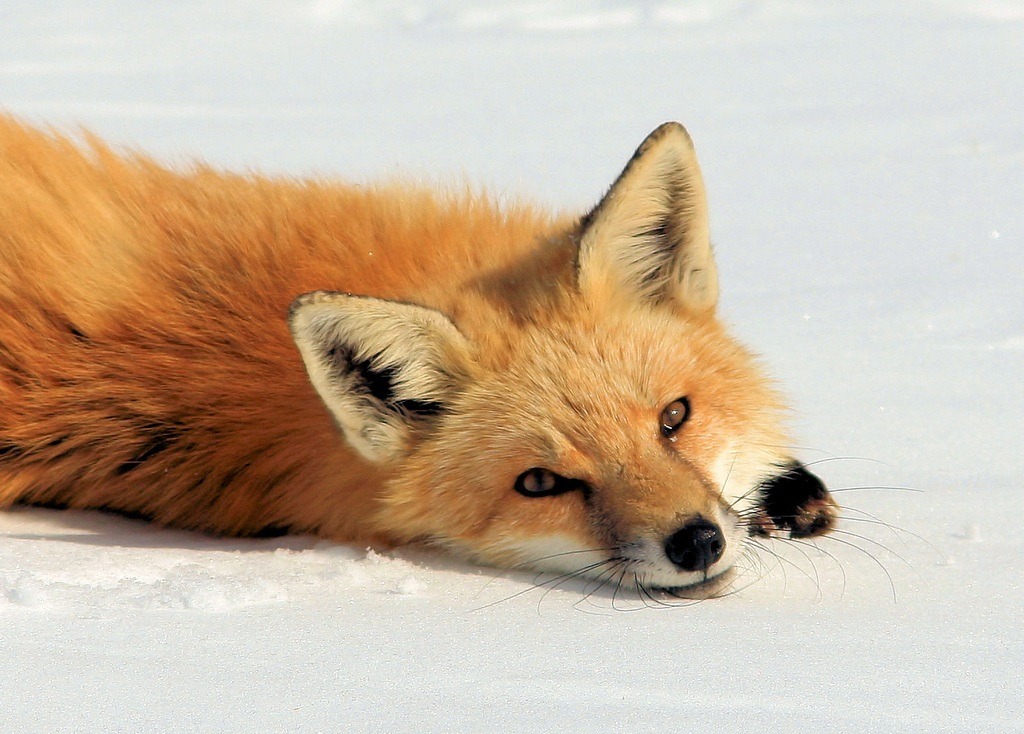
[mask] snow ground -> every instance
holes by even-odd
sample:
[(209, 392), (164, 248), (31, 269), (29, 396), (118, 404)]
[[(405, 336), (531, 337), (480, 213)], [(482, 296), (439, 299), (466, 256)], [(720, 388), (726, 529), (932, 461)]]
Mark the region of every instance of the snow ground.
[(442, 181), (462, 179), (575, 210), (595, 201), (646, 132), (668, 118), (685, 122), (697, 144), (708, 185), (723, 286), (723, 313), (764, 357), (793, 399), (803, 453), (836, 489), (882, 485), (916, 490), (851, 490), (836, 495), (851, 508), (842, 533), (813, 547), (776, 549), (742, 593), (680, 608), (647, 608), (633, 595), (566, 583), (551, 591), (527, 574), (498, 574), (411, 550), (384, 555), (297, 538), (244, 541), (216, 540), (102, 515), (21, 509), (0, 516), (0, 732), (305, 732), (638, 731), (642, 730), (1024, 732), (1024, 522), (1024, 297), (1024, 6), (1014, 0), (625, 2), (346, 1), (141, 4), (52, 0), (0, 8), (0, 106), (30, 119), (89, 128), (180, 163), (195, 154), (217, 164), (291, 174), (321, 172), (358, 180), (402, 170)]

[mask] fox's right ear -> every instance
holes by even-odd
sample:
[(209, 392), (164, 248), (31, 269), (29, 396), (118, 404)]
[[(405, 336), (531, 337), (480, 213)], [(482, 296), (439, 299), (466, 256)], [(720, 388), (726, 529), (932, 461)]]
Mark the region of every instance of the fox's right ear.
[(577, 274), (579, 286), (584, 293), (606, 294), (608, 288), (641, 301), (671, 303), (693, 313), (714, 310), (718, 295), (717, 272), (709, 239), (707, 207), (704, 185), (691, 139), (681, 124), (670, 122), (660, 126), (646, 138), (601, 202), (580, 222)]
[(334, 417), (349, 443), (371, 462), (383, 462), (397, 457), (406, 446), (410, 433), (445, 410), (449, 398), (462, 380), (469, 350), (465, 338), (447, 317), (433, 309), (381, 299), (322, 291), (301, 295), (292, 305), (288, 323), (313, 386)]

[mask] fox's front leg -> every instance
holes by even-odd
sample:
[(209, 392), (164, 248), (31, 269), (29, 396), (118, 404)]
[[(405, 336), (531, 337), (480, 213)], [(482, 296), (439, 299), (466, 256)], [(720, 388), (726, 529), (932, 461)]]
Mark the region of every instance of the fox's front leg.
[(791, 538), (802, 538), (818, 536), (830, 532), (837, 522), (839, 507), (820, 479), (813, 474), (801, 463), (794, 461), (779, 474), (761, 485), (761, 510), (750, 524), (751, 535), (770, 536), (774, 530), (788, 531)]

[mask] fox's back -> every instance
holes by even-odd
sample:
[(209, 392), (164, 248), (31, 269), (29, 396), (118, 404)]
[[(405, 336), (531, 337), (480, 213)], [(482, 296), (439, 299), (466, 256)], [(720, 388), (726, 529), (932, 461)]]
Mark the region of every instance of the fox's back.
[(0, 117), (0, 251), (2, 298), (14, 298), (21, 293), (75, 310), (78, 318), (99, 323), (129, 300), (131, 310), (157, 299), (161, 307), (188, 306), (198, 300), (220, 305), (227, 299), (250, 319), (264, 313), (279, 321), (296, 294), (328, 286), (341, 291), (428, 303), (451, 301), (460, 284), (487, 271), (514, 264), (535, 247), (537, 236), (551, 228), (551, 218), (526, 206), (500, 208), (485, 197), (465, 192), (440, 193), (398, 182), (366, 187), (323, 180), (298, 180), (226, 173), (200, 165), (187, 172), (172, 171), (139, 154), (120, 155), (90, 136), (83, 147), (58, 134), (48, 134)]

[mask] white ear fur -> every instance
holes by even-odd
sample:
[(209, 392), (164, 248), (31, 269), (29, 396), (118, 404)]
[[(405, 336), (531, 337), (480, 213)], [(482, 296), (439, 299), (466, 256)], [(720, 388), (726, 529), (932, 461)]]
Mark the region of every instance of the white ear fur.
[(645, 301), (669, 301), (689, 311), (701, 312), (714, 309), (718, 296), (718, 278), (709, 238), (705, 189), (691, 139), (679, 123), (670, 122), (660, 126), (645, 139), (602, 201), (582, 222), (577, 263), (579, 286), (584, 293), (605, 291), (608, 285)]
[(289, 324), (311, 382), (338, 423), (349, 443), (371, 462), (382, 462), (395, 458), (404, 450), (408, 436), (418, 421), (441, 412), (459, 380), (467, 345), (464, 337), (444, 314), (424, 307), (375, 298), (319, 291), (297, 297), (291, 308)]

